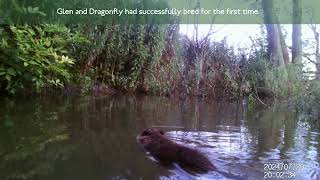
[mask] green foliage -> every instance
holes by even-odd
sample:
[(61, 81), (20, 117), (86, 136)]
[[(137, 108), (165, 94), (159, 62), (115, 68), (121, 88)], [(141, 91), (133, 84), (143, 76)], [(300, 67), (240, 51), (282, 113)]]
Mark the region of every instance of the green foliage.
[(151, 65), (160, 58), (164, 46), (165, 34), (165, 26), (147, 25), (128, 25), (124, 26), (98, 26), (86, 29), (85, 32), (93, 44), (85, 49), (86, 55), (81, 57), (81, 69), (84, 69), (86, 74), (90, 74), (93, 79), (101, 83), (108, 84), (119, 89), (130, 90), (134, 90), (144, 85), (145, 76)]
[(301, 94), (301, 93), (305, 93), (307, 91), (306, 86), (307, 88), (306, 83), (308, 79), (308, 77), (304, 77), (303, 71), (302, 70), (302, 66), (297, 64), (289, 64), (288, 66), (284, 67), (276, 67), (268, 70), (266, 76), (266, 80), (267, 86), (271, 89), (280, 97), (289, 97), (289, 95), (291, 99), (295, 99), (302, 95)]
[(234, 48), (229, 46), (228, 45), (225, 39), (219, 42), (212, 42), (201, 39), (197, 41), (189, 39), (188, 37), (181, 37), (178, 42), (177, 53), (177, 69), (181, 78), (178, 84), (182, 84), (180, 91), (184, 91), (187, 90), (187, 94), (216, 97), (220, 98), (224, 97), (231, 98), (238, 96), (239, 97), (240, 92), (239, 90), (240, 72), (237, 66), (240, 56), (236, 54)]
[(38, 91), (46, 87), (61, 87), (70, 80), (71, 76), (70, 72), (70, 68), (74, 64), (74, 60), (69, 55), (69, 49), (73, 43), (82, 43), (86, 41), (77, 33), (73, 33), (67, 28), (65, 26), (44, 24), (46, 25), (31, 26), (25, 25), (21, 26), (5, 25), (1, 27), (0, 60), (0, 89), (4, 89), (8, 92), (13, 93), (20, 89), (27, 88), (35, 89)]
[(247, 64), (244, 72), (246, 81), (248, 81), (252, 89), (256, 92), (262, 89), (268, 90), (278, 97), (288, 98), (290, 95), (290, 98), (294, 98), (300, 94), (298, 93), (305, 92), (305, 82), (307, 77), (303, 77), (303, 74), (301, 66), (296, 64), (291, 64), (285, 67), (274, 67), (267, 59), (263, 58), (253, 59), (249, 60)]
[(252, 87), (265, 87), (266, 85), (266, 75), (268, 70), (270, 66), (270, 64), (266, 59), (262, 58), (259, 58), (255, 59), (250, 59), (247, 63), (244, 69), (245, 80), (249, 81), (249, 82)]
[(146, 87), (148, 87), (148, 90), (154, 93), (156, 93), (162, 95), (166, 94), (172, 90), (176, 87), (176, 84), (179, 80), (180, 75), (174, 60), (172, 61), (168, 61), (166, 64), (162, 58), (160, 61), (158, 61), (151, 66), (150, 71), (148, 71), (146, 78)]
[(0, 24), (9, 23), (20, 24), (27, 23), (31, 24), (46, 23), (52, 23), (59, 22), (65, 24), (75, 24), (76, 21), (80, 24), (164, 24), (170, 22), (170, 20), (178, 17), (169, 15), (155, 15), (149, 14), (148, 16), (141, 14), (132, 15), (123, 13), (121, 16), (110, 16), (105, 14), (94, 18), (87, 16), (67, 16), (55, 13), (49, 13), (53, 10), (56, 10), (62, 7), (66, 9), (85, 7), (97, 9), (101, 9), (102, 3), (104, 9), (115, 9), (113, 8), (122, 9), (162, 9), (169, 8), (168, 1), (166, 0), (116, 0), (118, 1), (110, 0), (97, 0), (93, 1), (71, 0), (66, 1), (64, 0), (47, 1), (39, 0), (30, 0), (26, 1), (16, 0), (0, 0)]
[[(272, 66), (268, 60), (264, 58), (259, 58), (259, 56), (253, 56), (246, 64), (243, 70), (245, 77), (245, 81), (248, 81), (253, 92), (254, 93), (259, 93), (259, 90), (263, 89), (265, 93), (266, 92), (275, 96), (279, 103), (287, 103), (290, 107), (294, 108), (298, 111), (306, 114), (304, 118), (308, 117), (310, 119), (316, 119), (320, 117), (320, 103), (320, 81), (316, 79), (312, 79), (307, 72), (305, 72), (303, 68), (303, 64), (290, 64), (285, 67), (276, 67)], [(254, 102), (255, 96), (252, 92), (249, 95), (249, 102)]]
[[(300, 98), (301, 102), (302, 101), (301, 105), (303, 105), (300, 107), (304, 107), (306, 112), (307, 112), (313, 117), (318, 120), (319, 120), (320, 116), (320, 80), (313, 80), (311, 82), (306, 95), (308, 97), (306, 98)], [(319, 124), (319, 121), (318, 122)]]

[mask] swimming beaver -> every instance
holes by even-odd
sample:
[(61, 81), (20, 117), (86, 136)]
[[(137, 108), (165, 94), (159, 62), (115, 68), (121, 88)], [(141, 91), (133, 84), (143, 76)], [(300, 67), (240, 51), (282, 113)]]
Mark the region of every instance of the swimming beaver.
[(169, 164), (176, 163), (182, 167), (182, 168), (190, 170), (199, 173), (205, 173), (212, 170), (216, 169), (215, 167), (204, 154), (196, 150), (176, 143), (172, 141), (165, 136), (163, 131), (155, 128), (151, 128), (145, 130), (137, 136), (137, 142), (156, 159), (160, 162), (165, 164)]

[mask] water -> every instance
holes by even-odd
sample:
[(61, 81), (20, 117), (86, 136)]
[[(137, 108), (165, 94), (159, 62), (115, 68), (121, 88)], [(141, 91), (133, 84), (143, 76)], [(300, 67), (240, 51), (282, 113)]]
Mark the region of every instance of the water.
[(284, 108), (274, 107), (255, 107), (249, 106), (243, 102), (225, 103), (220, 102), (188, 100), (183, 102), (156, 97), (119, 96), (115, 97), (55, 97), (4, 99), (0, 99), (0, 179), (22, 179), (75, 180), (137, 179), (229, 179), (222, 174), (214, 171), (207, 174), (197, 175), (190, 175), (178, 166), (170, 167), (163, 167), (139, 148), (136, 142), (136, 135), (147, 127), (159, 127), (166, 131), (169, 138), (177, 142), (196, 148), (206, 154), (220, 171), (247, 179), (289, 179), (320, 179), (320, 131), (311, 124), (297, 120), (299, 116)]

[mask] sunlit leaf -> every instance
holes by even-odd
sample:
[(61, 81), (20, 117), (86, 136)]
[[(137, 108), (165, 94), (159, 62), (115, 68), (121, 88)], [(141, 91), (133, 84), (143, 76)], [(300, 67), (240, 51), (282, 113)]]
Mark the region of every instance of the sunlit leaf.
[(15, 76), (16, 75), (16, 71), (12, 68), (8, 68), (10, 69), (7, 69), (7, 74), (12, 75), (10, 76)]
[(6, 77), (7, 81), (11, 81), (11, 76), (7, 74), (6, 73), (5, 79)]

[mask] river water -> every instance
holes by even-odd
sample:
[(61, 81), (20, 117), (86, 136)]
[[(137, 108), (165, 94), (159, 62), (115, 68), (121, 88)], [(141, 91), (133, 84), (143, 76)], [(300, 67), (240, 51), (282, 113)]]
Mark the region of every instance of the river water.
[(146, 127), (157, 127), (166, 131), (166, 136), (177, 142), (197, 149), (207, 155), (219, 171), (244, 179), (297, 179), (301, 180), (320, 179), (320, 132), (319, 127), (303, 121), (301, 117), (284, 107), (276, 106), (268, 107), (250, 105), (244, 101), (238, 102), (222, 102), (191, 100), (177, 101), (159, 97), (147, 96), (107, 96), (105, 97), (55, 97), (0, 99), (0, 179), (92, 180), (123, 179), (228, 179), (224, 174), (213, 171), (206, 174), (191, 174), (185, 171), (178, 166), (168, 167), (162, 166), (139, 147), (136, 142), (136, 135)]

